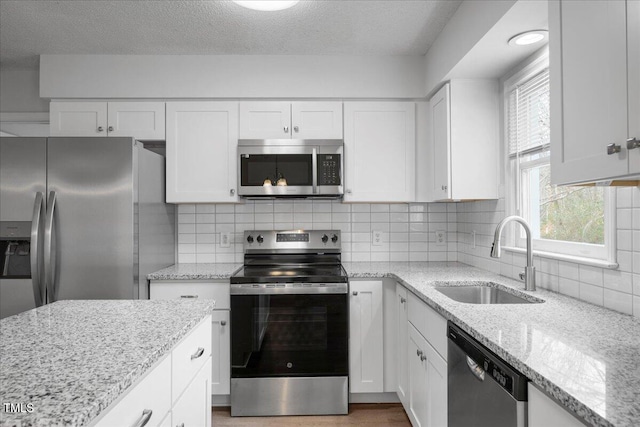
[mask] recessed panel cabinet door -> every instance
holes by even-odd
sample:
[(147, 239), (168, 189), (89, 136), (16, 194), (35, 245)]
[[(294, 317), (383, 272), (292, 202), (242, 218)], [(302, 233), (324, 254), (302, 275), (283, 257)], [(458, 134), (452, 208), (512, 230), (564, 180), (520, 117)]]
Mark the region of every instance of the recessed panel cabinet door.
[(137, 139), (148, 140), (165, 140), (165, 102), (108, 102), (108, 136), (131, 136)]
[(407, 365), (408, 357), (408, 309), (407, 290), (401, 284), (396, 284), (396, 303), (397, 323), (396, 328), (397, 350), (397, 357), (396, 361), (397, 371), (397, 394), (406, 411), (408, 409), (408, 380), (409, 370)]
[(381, 281), (350, 281), (350, 329), (349, 350), (350, 368), (349, 373), (350, 393), (356, 393), (383, 392), (383, 310), (382, 295), (383, 289)]
[(230, 368), (231, 364), (230, 359), (230, 310), (215, 310), (212, 314), (212, 383), (211, 381), (212, 394), (217, 395), (226, 395), (230, 394)]
[(291, 112), (292, 138), (307, 139), (343, 139), (343, 129), (342, 122), (343, 118), (341, 102), (293, 102)]
[(239, 134), (240, 139), (279, 139), (291, 137), (291, 104), (288, 102), (240, 102), (240, 127)]
[(171, 102), (166, 104), (167, 114), (166, 156), (167, 160), (167, 203), (237, 202), (237, 162), (236, 158), (238, 134), (238, 102)]
[(50, 102), (50, 136), (107, 136), (107, 102)]
[(630, 150), (625, 146), (628, 135), (628, 96), (639, 96), (628, 91), (628, 75), (637, 80), (638, 69), (627, 68), (627, 23), (626, 6), (637, 2), (590, 0), (581, 1), (569, 0), (549, 2), (550, 39), (551, 123), (551, 178), (554, 184), (562, 184), (602, 180), (628, 174)]
[(344, 104), (345, 183), (346, 188), (344, 202), (410, 202), (415, 200), (415, 102), (349, 102)]
[(443, 200), (451, 198), (451, 194), (450, 145), (450, 125), (451, 121), (450, 114), (450, 85), (446, 84), (430, 99), (432, 134), (432, 151), (431, 155), (432, 159), (432, 198), (435, 200)]

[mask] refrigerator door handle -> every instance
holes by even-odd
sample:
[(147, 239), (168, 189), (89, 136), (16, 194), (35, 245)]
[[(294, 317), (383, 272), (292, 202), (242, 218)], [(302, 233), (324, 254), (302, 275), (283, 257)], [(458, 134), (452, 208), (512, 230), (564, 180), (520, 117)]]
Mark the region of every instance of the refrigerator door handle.
[(42, 223), (42, 219), (44, 211), (44, 200), (42, 192), (37, 192), (35, 197), (31, 228), (30, 253), (30, 262), (32, 283), (35, 303), (36, 307), (42, 306), (44, 299), (44, 288), (41, 275), (42, 265), (41, 248), (40, 244)]
[(57, 289), (55, 281), (55, 277), (56, 273), (55, 269), (56, 261), (55, 236), (53, 228), (56, 205), (56, 191), (50, 191), (47, 206), (47, 210), (45, 222), (44, 243), (44, 271), (48, 302), (55, 302), (57, 299)]

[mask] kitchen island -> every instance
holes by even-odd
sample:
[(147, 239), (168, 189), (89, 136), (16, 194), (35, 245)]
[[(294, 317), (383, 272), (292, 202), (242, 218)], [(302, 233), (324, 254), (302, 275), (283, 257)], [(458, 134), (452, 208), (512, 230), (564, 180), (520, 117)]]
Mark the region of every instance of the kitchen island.
[(111, 404), (115, 403), (125, 395), (162, 360), (212, 312), (216, 303), (211, 300), (150, 301), (146, 300), (85, 300), (81, 301), (61, 301), (0, 320), (0, 401), (3, 406), (0, 410), (0, 426), (78, 426), (89, 425), (100, 419)]

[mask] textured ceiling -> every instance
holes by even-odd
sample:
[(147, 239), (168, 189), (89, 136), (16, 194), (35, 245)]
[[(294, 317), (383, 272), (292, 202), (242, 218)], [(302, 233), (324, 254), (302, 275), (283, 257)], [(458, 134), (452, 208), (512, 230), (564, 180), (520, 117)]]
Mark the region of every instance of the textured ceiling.
[(425, 53), (458, 7), (462, 0), (414, 0), (303, 0), (293, 8), (277, 12), (260, 12), (245, 9), (229, 1), (183, 0), (116, 0), (112, 1), (84, 0), (47, 1), (37, 0), (0, 0), (0, 66), (37, 66), (39, 54), (202, 54), (333, 55), (348, 54), (371, 55), (421, 55)]

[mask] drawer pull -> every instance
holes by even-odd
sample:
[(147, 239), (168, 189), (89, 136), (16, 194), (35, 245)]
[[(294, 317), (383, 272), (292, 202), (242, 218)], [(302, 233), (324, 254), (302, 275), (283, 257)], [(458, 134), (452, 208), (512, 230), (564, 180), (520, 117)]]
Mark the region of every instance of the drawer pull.
[(193, 299), (198, 298), (198, 295), (181, 295), (180, 298), (187, 299)]
[(221, 326), (226, 326), (227, 322), (223, 320), (223, 321), (220, 322)]
[(181, 423), (181, 424), (175, 426), (178, 427), (185, 427), (185, 423)]
[(132, 427), (144, 427), (149, 421), (152, 415), (152, 410), (148, 409), (143, 410), (143, 411), (141, 416)]
[(202, 356), (204, 352), (205, 349), (201, 347), (195, 352), (195, 353), (191, 355), (191, 360), (196, 359)]

